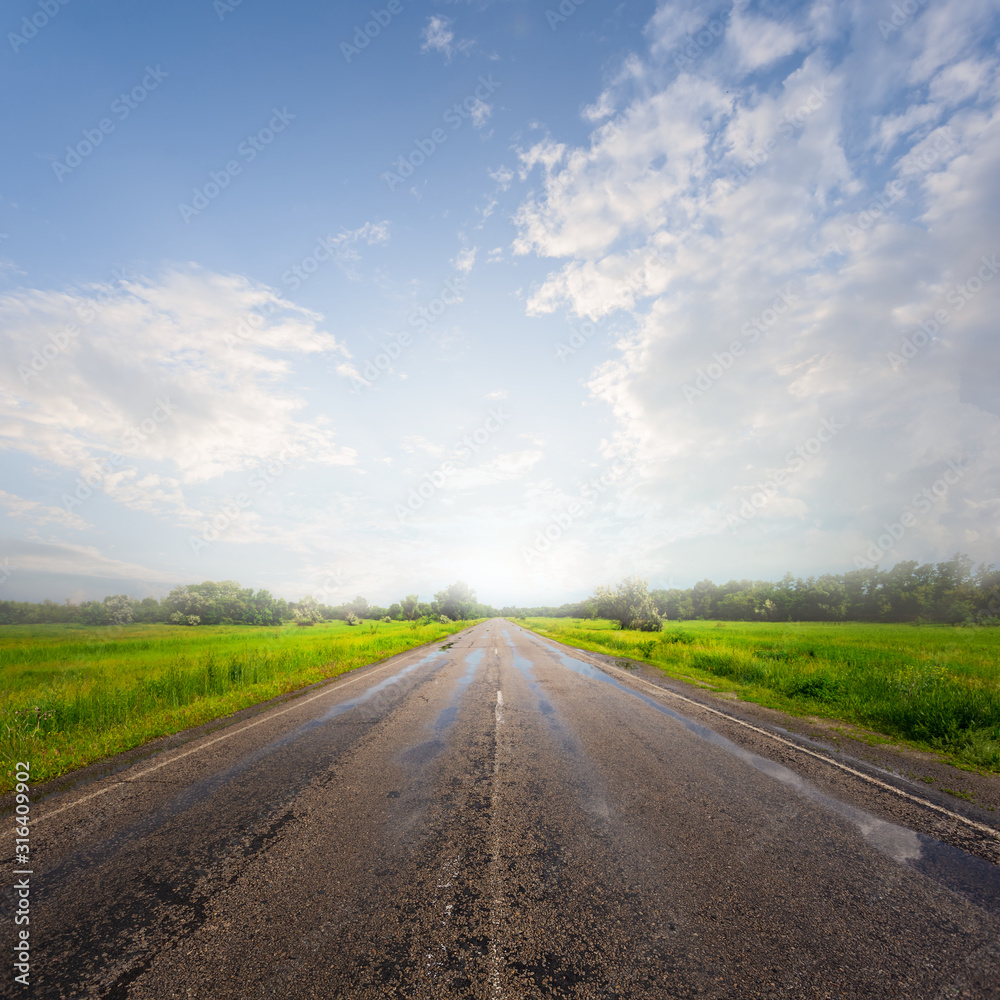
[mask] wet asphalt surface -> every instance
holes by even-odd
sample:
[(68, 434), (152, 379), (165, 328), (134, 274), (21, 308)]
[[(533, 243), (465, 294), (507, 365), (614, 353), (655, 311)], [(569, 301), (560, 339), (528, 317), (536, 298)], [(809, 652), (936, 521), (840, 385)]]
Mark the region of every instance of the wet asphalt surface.
[(35, 804), (31, 988), (12, 985), (9, 961), (0, 973), (4, 996), (132, 998), (608, 998), (893, 998), (1000, 997), (1000, 868), (929, 835), (918, 806), (898, 804), (825, 766), (724, 727), (635, 678), (502, 621), (490, 621), (441, 643), (411, 651), (111, 775)]

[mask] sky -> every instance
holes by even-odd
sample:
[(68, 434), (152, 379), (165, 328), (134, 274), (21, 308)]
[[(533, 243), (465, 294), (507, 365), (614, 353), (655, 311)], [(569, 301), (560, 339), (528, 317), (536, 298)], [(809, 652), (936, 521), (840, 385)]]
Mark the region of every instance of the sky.
[(464, 580), (492, 605), (571, 602), (635, 573), (655, 587), (836, 572), (967, 553), (977, 562), (1000, 562), (1000, 116), (1000, 7), (995, 0), (871, 2), (518, 2), (178, 0), (168, 5), (72, 0), (13, 0), (2, 12), (0, 206), (0, 599), (82, 601), (114, 593), (162, 597), (175, 586), (214, 578), (335, 605), (360, 593), (378, 604)]

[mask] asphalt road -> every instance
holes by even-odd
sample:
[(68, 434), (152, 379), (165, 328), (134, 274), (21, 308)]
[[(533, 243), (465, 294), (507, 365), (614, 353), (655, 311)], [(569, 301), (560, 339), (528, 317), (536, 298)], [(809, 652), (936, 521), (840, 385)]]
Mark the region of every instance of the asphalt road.
[[(8, 961), (0, 976), (6, 994), (51, 998), (355, 998), (690, 997), (891, 998), (1000, 997), (1000, 868), (926, 833), (949, 825), (948, 818), (684, 701), (635, 677), (497, 620), (383, 663), (34, 805), (31, 988), (13, 985)], [(978, 837), (988, 853), (991, 836), (966, 824), (955, 836)]]

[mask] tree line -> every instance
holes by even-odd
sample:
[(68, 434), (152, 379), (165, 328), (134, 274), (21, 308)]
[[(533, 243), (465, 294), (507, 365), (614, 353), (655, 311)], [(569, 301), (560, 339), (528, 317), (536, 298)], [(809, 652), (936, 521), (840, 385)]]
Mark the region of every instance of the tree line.
[(616, 619), (623, 628), (659, 628), (664, 620), (920, 622), (1000, 625), (1000, 568), (982, 562), (977, 568), (969, 556), (957, 553), (948, 561), (935, 564), (904, 561), (885, 571), (877, 567), (802, 579), (787, 574), (778, 582), (733, 580), (719, 586), (707, 578), (686, 589), (647, 589), (645, 581), (632, 577), (612, 588), (599, 588), (594, 598), (581, 603), (579, 616)]
[(498, 615), (496, 609), (480, 604), (473, 589), (460, 581), (435, 594), (432, 601), (423, 602), (414, 593), (386, 607), (371, 605), (363, 596), (339, 605), (322, 604), (310, 595), (294, 603), (275, 596), (265, 589), (242, 588), (236, 581), (206, 582), (175, 587), (163, 600), (152, 597), (140, 599), (120, 594), (76, 604), (70, 603), (0, 601), (0, 625), (21, 624), (73, 623), (91, 626), (154, 623), (189, 625), (239, 624), (244, 625), (278, 625), (292, 621), (302, 624), (338, 619), (353, 624), (366, 620), (391, 620), (414, 621), (435, 619), (464, 620)]
[(366, 620), (420, 621), (444, 617), (451, 619), (546, 617), (611, 618), (626, 628), (659, 629), (665, 620), (931, 622), (982, 624), (1000, 624), (1000, 568), (981, 563), (977, 568), (969, 556), (957, 553), (951, 560), (935, 564), (906, 561), (884, 571), (877, 567), (802, 579), (787, 574), (778, 582), (735, 580), (719, 585), (706, 578), (689, 588), (649, 589), (645, 580), (630, 578), (613, 587), (599, 587), (583, 601), (555, 606), (506, 606), (500, 609), (478, 602), (474, 588), (459, 580), (424, 602), (412, 593), (387, 606), (372, 605), (361, 595), (339, 605), (324, 604), (309, 595), (296, 603), (275, 597), (267, 590), (242, 589), (235, 581), (206, 582), (175, 587), (164, 600), (116, 595), (82, 603), (0, 601), (0, 625), (68, 622), (89, 625), (144, 623), (279, 625), (293, 620), (301, 624), (338, 619), (353, 624)]

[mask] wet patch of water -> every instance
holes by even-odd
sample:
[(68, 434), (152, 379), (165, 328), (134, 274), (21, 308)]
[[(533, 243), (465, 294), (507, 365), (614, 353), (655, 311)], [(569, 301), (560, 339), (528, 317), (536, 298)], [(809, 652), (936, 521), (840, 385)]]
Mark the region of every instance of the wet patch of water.
[(856, 827), (867, 843), (885, 855), (958, 893), (989, 912), (1000, 915), (1000, 869), (964, 851), (909, 829), (881, 819), (863, 810), (826, 795), (796, 772), (778, 763), (748, 751), (715, 731), (692, 720), (644, 694), (624, 684), (590, 664), (553, 649), (563, 665), (577, 674), (618, 689), (677, 721), (693, 734), (734, 756), (801, 795), (848, 820)]

